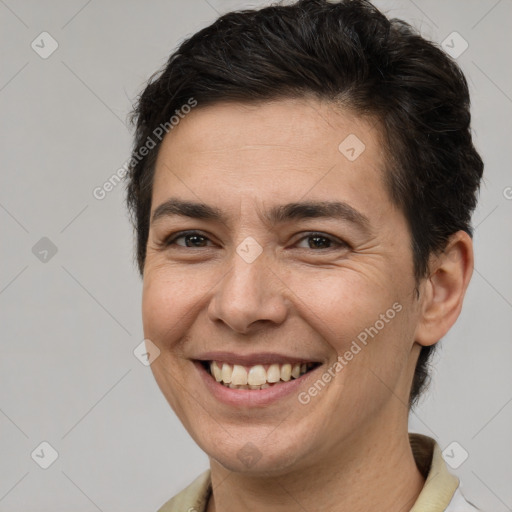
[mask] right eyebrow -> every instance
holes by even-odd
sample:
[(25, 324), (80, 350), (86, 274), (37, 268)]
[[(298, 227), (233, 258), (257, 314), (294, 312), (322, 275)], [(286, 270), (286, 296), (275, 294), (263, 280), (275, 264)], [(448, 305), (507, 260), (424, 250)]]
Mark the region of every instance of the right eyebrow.
[(157, 222), (160, 218), (174, 216), (181, 216), (207, 220), (214, 220), (226, 223), (226, 220), (221, 212), (218, 208), (207, 205), (206, 204), (180, 200), (175, 198), (171, 198), (158, 206), (154, 211), (151, 218), (151, 223)]

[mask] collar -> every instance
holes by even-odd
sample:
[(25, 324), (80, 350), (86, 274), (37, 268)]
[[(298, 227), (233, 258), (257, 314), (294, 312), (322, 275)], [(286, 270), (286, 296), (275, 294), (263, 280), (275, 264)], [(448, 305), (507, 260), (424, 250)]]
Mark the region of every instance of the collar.
[(447, 508), (453, 496), (459, 485), (459, 479), (448, 471), (447, 465), (442, 456), (441, 450), (437, 442), (433, 439), (424, 435), (413, 433), (409, 433), (409, 440), (416, 463), (420, 471), (426, 479), (424, 486), (410, 512), (444, 512)]

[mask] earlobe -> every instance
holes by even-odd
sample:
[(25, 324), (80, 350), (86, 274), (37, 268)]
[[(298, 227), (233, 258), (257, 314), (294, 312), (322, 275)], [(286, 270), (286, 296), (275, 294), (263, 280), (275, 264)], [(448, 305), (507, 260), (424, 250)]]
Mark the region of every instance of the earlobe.
[(458, 231), (451, 236), (444, 251), (438, 255), (432, 256), (430, 263), (430, 275), (423, 284), (420, 315), (415, 335), (415, 341), (421, 345), (428, 346), (437, 343), (451, 328), (459, 316), (462, 306), (464, 297), (472, 275), (474, 259), (472, 239), (465, 231)]

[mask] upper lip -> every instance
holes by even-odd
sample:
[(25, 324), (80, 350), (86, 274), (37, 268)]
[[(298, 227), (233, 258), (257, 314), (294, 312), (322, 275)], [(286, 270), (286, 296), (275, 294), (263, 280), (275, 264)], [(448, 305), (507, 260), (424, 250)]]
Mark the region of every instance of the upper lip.
[(194, 359), (200, 361), (215, 361), (224, 362), (230, 364), (236, 364), (244, 366), (264, 365), (269, 364), (304, 363), (313, 362), (318, 363), (322, 362), (315, 358), (289, 356), (284, 354), (267, 352), (266, 353), (240, 354), (224, 351), (217, 351), (213, 352), (202, 353), (193, 358)]

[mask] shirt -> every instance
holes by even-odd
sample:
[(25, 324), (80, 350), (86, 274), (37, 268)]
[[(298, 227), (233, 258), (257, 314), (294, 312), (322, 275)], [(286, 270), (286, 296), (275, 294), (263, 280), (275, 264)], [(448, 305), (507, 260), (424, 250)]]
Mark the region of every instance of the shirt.
[[(480, 511), (474, 505), (467, 501), (462, 492), (459, 479), (449, 472), (447, 465), (442, 456), (440, 448), (435, 440), (423, 434), (409, 433), (409, 440), (417, 466), (425, 478), (425, 483), (419, 495), (410, 512), (476, 512)], [(157, 512), (205, 512), (212, 491), (210, 473), (209, 469), (200, 475), (187, 487), (163, 505)]]

